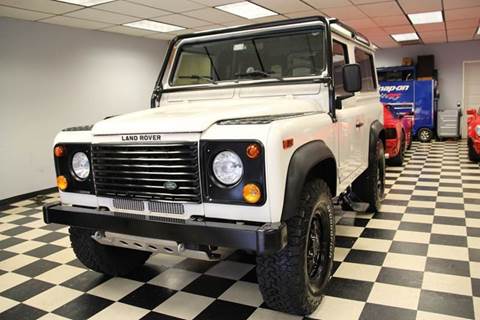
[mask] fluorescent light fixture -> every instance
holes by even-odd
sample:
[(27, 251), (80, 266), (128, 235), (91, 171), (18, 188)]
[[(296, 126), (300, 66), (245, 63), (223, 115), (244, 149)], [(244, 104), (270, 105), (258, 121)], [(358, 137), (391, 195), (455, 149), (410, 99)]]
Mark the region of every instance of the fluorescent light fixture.
[(395, 41), (400, 42), (412, 41), (419, 40), (419, 39), (418, 35), (414, 32), (414, 33), (393, 34), (391, 34), (391, 36)]
[(413, 24), (421, 24), (438, 23), (443, 22), (443, 16), (441, 11), (434, 11), (432, 12), (426, 12), (422, 13), (408, 14), (408, 16)]
[(248, 1), (244, 1), (240, 2), (234, 3), (218, 6), (214, 8), (248, 19), (254, 19), (258, 18), (279, 15), (277, 13), (255, 4)]
[(113, 1), (114, 0), (57, 0), (59, 1), (67, 3), (79, 5), (83, 6), (87, 6), (87, 7), (96, 5)]
[(168, 32), (177, 31), (185, 29), (184, 27), (177, 26), (158, 22), (149, 20), (139, 20), (141, 21), (132, 22), (124, 24), (122, 25), (126, 26), (141, 29), (160, 32)]

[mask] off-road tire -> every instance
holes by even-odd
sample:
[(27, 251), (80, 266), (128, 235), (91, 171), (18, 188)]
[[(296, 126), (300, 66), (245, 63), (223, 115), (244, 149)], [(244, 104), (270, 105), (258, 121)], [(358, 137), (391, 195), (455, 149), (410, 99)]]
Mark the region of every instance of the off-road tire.
[(375, 151), (369, 153), (369, 167), (352, 183), (352, 190), (356, 196), (363, 202), (367, 202), (369, 205), (368, 212), (378, 212), (384, 198), (385, 184), (385, 163), (384, 146), (382, 141), (379, 138), (376, 143)]
[(469, 160), (473, 162), (477, 162), (480, 161), (480, 154), (477, 154), (473, 146), (473, 143), (471, 139), (468, 139), (468, 154)]
[(144, 264), (151, 254), (150, 252), (129, 249), (105, 245), (100, 244), (92, 238), (94, 231), (86, 229), (71, 227), (69, 230), (72, 247), (78, 259), (87, 267), (97, 272), (113, 276), (123, 276), (130, 273)]
[[(335, 233), (334, 210), (329, 187), (322, 179), (314, 179), (305, 184), (294, 216), (286, 221), (287, 225), (288, 242), (285, 248), (276, 253), (257, 257), (257, 266), (256, 270), (259, 286), (264, 300), (269, 307), (284, 312), (301, 315), (311, 314), (320, 304), (323, 291), (330, 278), (333, 264)], [(320, 257), (321, 272), (316, 273), (315, 280), (311, 280), (307, 270), (308, 263), (307, 252), (310, 247), (311, 228), (315, 219), (318, 229), (320, 248)]]
[(402, 131), (400, 150), (399, 148), (399, 154), (398, 152), (397, 156), (390, 158), (387, 160), (386, 161), (388, 166), (402, 166), (404, 161), (405, 152), (406, 146), (405, 147), (406, 139), (406, 138)]
[(417, 136), (418, 140), (422, 142), (426, 143), (430, 142), (433, 138), (433, 131), (427, 128), (422, 128), (418, 131)]

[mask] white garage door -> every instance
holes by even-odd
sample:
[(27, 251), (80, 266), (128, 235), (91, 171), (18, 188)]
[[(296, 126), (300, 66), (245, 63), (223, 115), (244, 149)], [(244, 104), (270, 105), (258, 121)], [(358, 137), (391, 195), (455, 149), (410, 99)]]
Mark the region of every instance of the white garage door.
[[(463, 81), (463, 102), (464, 116), (467, 109), (472, 107), (478, 109), (480, 106), (480, 61), (465, 61), (463, 67), (463, 74), (464, 72)], [(462, 136), (466, 138), (466, 115), (462, 119)]]

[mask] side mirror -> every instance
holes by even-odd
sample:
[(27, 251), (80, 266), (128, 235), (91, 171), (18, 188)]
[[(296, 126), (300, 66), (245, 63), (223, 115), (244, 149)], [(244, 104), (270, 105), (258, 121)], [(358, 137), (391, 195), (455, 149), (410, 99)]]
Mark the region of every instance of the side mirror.
[(358, 64), (347, 64), (343, 66), (343, 83), (344, 89), (346, 92), (353, 93), (360, 91), (361, 91), (362, 87), (361, 72), (360, 65)]

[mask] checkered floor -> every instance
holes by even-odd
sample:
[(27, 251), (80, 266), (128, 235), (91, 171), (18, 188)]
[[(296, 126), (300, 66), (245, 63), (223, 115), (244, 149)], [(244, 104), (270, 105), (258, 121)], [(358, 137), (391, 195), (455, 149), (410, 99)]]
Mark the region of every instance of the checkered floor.
[[(387, 168), (387, 196), (380, 213), (373, 215), (348, 212), (338, 213), (335, 261), (335, 271), (320, 307), (308, 319), (480, 319), (480, 167), (467, 161), (466, 142), (436, 142), (429, 144), (415, 144), (407, 156), (405, 167)], [(45, 225), (41, 218), (41, 205), (58, 200), (56, 193), (16, 203), (0, 208), (0, 319), (159, 319), (251, 319), (298, 319), (302, 318), (271, 311), (265, 306), (258, 289), (255, 272), (254, 257), (236, 252), (227, 261), (212, 263), (161, 255), (153, 256), (142, 269), (126, 278), (112, 278), (87, 270), (75, 257), (70, 247), (66, 227), (58, 225)]]

